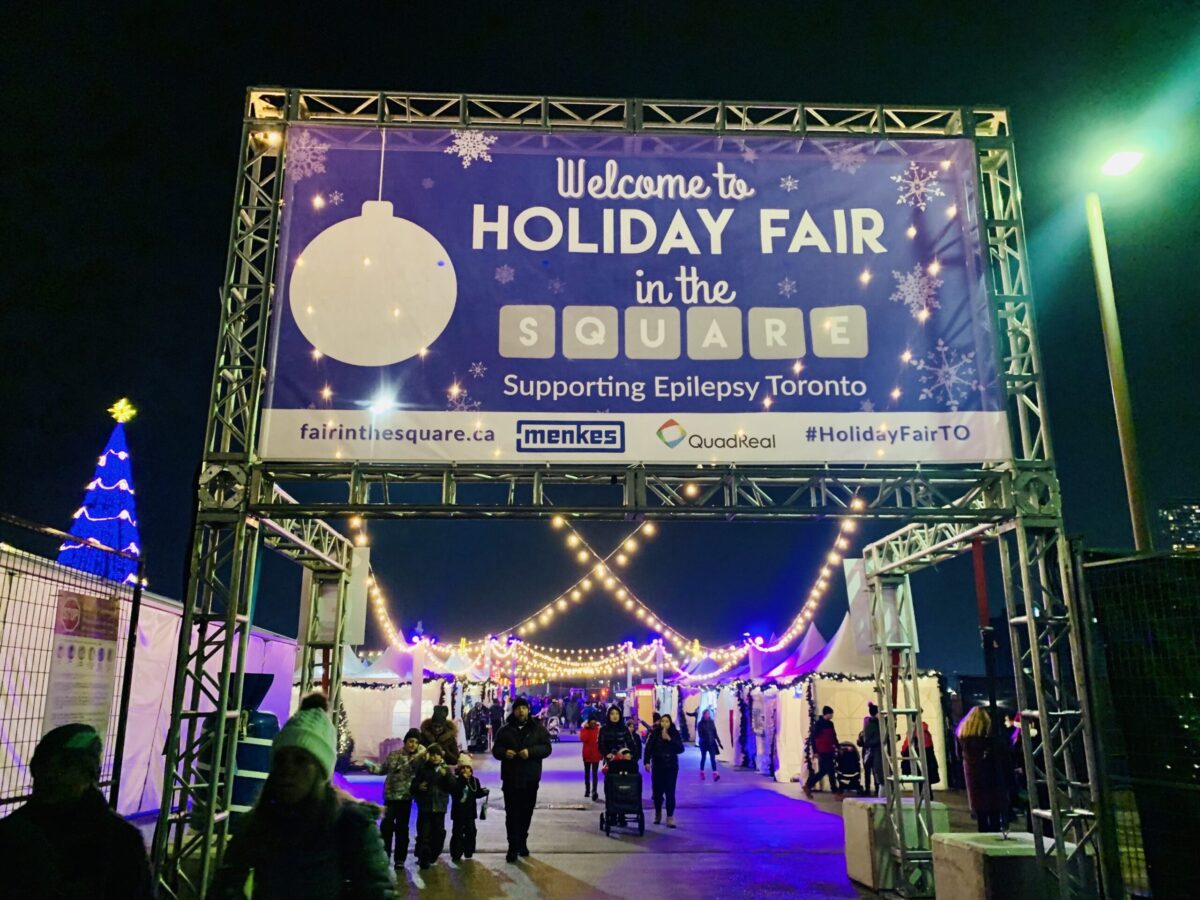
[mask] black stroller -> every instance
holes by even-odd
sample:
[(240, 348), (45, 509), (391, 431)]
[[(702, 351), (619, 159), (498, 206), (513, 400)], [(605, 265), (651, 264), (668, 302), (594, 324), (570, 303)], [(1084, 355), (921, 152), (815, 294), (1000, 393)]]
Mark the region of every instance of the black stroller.
[(632, 820), (636, 818), (636, 824), (639, 836), (645, 834), (645, 814), (642, 807), (642, 777), (635, 762), (614, 759), (604, 777), (605, 809), (600, 815), (600, 828), (609, 836), (613, 827), (633, 827)]
[(857, 748), (853, 743), (843, 742), (838, 745), (835, 758), (837, 789), (839, 793), (847, 793), (851, 791), (861, 794), (862, 790), (860, 756)]

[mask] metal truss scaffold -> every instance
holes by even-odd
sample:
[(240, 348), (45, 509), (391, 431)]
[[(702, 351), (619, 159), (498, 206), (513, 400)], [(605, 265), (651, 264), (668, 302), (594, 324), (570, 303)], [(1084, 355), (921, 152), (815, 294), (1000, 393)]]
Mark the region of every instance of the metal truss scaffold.
[[(904, 575), (963, 551), (975, 537), (996, 538), (1004, 558), (1022, 709), (1039, 730), (1022, 729), (1027, 768), (1047, 790), (1034, 821), (1054, 824), (1054, 837), (1038, 844), (1039, 861), (1061, 897), (1095, 895), (1075, 861), (1097, 850), (1090, 817), (1095, 803), (1087, 710), (1082, 706), (1071, 585), (1063, 576), (1061, 505), (1048, 431), (1008, 113), (1000, 108), (574, 98), (253, 88), (248, 93), (212, 386), (167, 751), (163, 807), (153, 846), (157, 879), (166, 896), (202, 896), (220, 858), (228, 833), (234, 757), (257, 555), (264, 544), (312, 570), (313, 582), (338, 581), (335, 634), (341, 632), (350, 546), (320, 518), (519, 518), (557, 514), (610, 519), (884, 518), (912, 523), (868, 549), (868, 572), (874, 593), (899, 579), (911, 604)], [(530, 133), (695, 134), (700, 141), (716, 136), (843, 136), (866, 140), (969, 138), (975, 143), (980, 189), (976, 204), (989, 258), (989, 294), (997, 321), (1014, 457), (1000, 466), (812, 466), (756, 467), (418, 465), (282, 463), (256, 457), (286, 143), (290, 123), (429, 129), (482, 127)], [(890, 832), (905, 894), (932, 890), (928, 787), (919, 761), (912, 777), (886, 779)], [(876, 653), (876, 677), (905, 686), (884, 721), (904, 715), (920, 726), (920, 703), (915, 694), (916, 655), (882, 643)], [(910, 842), (903, 827), (904, 793), (921, 793), (914, 810), (920, 822)], [(303, 683), (312, 684), (318, 645), (302, 632)], [(322, 493), (307, 486), (335, 480), (342, 488)], [(336, 693), (341, 666), (330, 664), (331, 690)], [(682, 491), (685, 483), (699, 486), (699, 497)]]

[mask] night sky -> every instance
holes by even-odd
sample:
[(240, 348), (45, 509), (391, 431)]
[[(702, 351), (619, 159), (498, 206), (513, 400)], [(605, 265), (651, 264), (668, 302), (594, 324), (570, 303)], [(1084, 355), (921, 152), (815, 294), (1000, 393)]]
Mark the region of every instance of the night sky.
[[(330, 7), (225, 8), (221, 16), (166, 18), (26, 6), (7, 15), (4, 163), (6, 249), (0, 310), (6, 414), (0, 509), (65, 529), (112, 423), (103, 410), (127, 394), (142, 411), (129, 428), (144, 549), (152, 590), (181, 595), (194, 475), (202, 445), (245, 89), (249, 85), (584, 96), (756, 99), (846, 103), (995, 104), (1011, 108), (1054, 439), (1070, 528), (1094, 546), (1125, 547), (1131, 540), (1083, 217), (1083, 191), (1101, 188), (1150, 504), (1200, 493), (1200, 353), (1199, 163), (1200, 9), (1195, 3), (1027, 5), (1009, 4), (965, 18), (947, 4), (511, 3), (402, 5), (406, 14), (387, 20)], [(373, 559), (398, 621), (450, 639), (508, 627), (571, 583), (579, 571), (548, 523), (409, 522), (372, 525)], [(674, 629), (714, 644), (784, 628), (798, 609), (832, 537), (832, 524), (667, 524), (628, 570), (628, 582)], [(959, 560), (924, 575), (917, 584), (924, 664), (950, 672), (979, 672), (969, 562)], [(558, 646), (590, 646), (642, 635), (600, 595), (542, 636)], [(298, 576), (284, 564), (269, 565), (258, 612), (267, 627), (294, 632)], [(1095, 171), (1112, 148), (1143, 148), (1148, 157), (1125, 183), (1103, 185)], [(828, 637), (844, 613), (844, 593), (834, 591), (817, 621)], [(601, 522), (581, 529), (601, 549), (616, 541), (627, 526)]]

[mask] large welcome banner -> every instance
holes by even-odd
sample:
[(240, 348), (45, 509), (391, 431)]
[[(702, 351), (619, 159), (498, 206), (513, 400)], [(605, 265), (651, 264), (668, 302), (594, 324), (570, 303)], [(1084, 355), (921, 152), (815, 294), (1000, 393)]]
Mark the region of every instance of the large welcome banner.
[(600, 462), (964, 462), (1007, 459), (1010, 450), (977, 214), (973, 147), (968, 140), (890, 141), (418, 130), (293, 126), (288, 129), (269, 385), (261, 429), (260, 456), (285, 460)]

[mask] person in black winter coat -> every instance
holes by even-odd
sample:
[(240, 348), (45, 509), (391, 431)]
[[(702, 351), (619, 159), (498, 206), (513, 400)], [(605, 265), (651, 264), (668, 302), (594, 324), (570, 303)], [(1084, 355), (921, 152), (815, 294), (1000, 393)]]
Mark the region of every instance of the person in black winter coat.
[(660, 717), (657, 727), (651, 731), (647, 738), (644, 755), (645, 766), (652, 776), (652, 793), (655, 809), (655, 824), (660, 824), (665, 800), (668, 827), (674, 828), (675, 795), (679, 769), (679, 755), (684, 752), (682, 740), (669, 715), (664, 714)]
[(450, 845), (451, 860), (456, 862), (463, 857), (471, 859), (475, 851), (477, 831), (476, 822), (478, 815), (478, 799), (487, 797), (490, 793), (474, 775), (470, 757), (464, 754), (459, 757), (457, 771), (451, 796), (451, 814), (452, 829)]
[(418, 809), (415, 853), (420, 869), (429, 869), (442, 851), (446, 840), (445, 817), (455, 785), (454, 775), (444, 760), (441, 745), (434, 743), (427, 748), (425, 760), (418, 768), (413, 779), (411, 792)]
[(148, 900), (152, 895), (150, 867), (140, 833), (109, 808), (98, 788), (102, 740), (91, 725), (69, 723), (49, 731), (38, 744), (29, 765), (33, 780), (32, 799), (0, 822), (0, 859), (4, 859), (2, 895), (14, 897), (32, 897), (62, 900), (87, 897), (102, 900)]
[(720, 776), (717, 770), (717, 753), (723, 746), (720, 740), (711, 709), (705, 709), (697, 725), (697, 741), (701, 753), (700, 762), (700, 779), (704, 780), (704, 766), (706, 755), (710, 760), (714, 781), (720, 781)]
[(610, 771), (636, 771), (637, 766), (636, 762), (641, 756), (642, 746), (639, 736), (627, 727), (620, 708), (615, 705), (607, 710), (607, 719), (601, 730), (598, 741), (599, 749), (602, 757), (607, 763)]
[(529, 856), (528, 834), (537, 798), (543, 760), (551, 755), (552, 747), (548, 732), (542, 724), (531, 717), (529, 701), (519, 696), (514, 702), (512, 714), (497, 734), (492, 752), (494, 757), (501, 761), (501, 776), (505, 805), (508, 846), (506, 860), (511, 863), (516, 862), (518, 856)]

